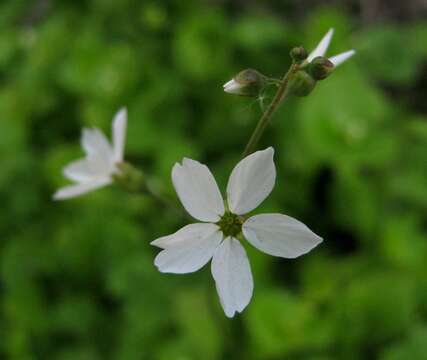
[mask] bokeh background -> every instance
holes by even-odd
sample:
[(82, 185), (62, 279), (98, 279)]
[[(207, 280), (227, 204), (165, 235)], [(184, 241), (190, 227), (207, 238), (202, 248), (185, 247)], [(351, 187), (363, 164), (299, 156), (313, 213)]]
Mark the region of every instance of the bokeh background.
[[(0, 359), (14, 360), (181, 359), (268, 359), (317, 360), (340, 359), (427, 360), (427, 5), (425, 0), (269, 1), (237, 0), (233, 1), (39, 0), (3, 0), (0, 7)], [(184, 224), (172, 208), (164, 207), (143, 194), (129, 194), (113, 186), (67, 202), (52, 202), (52, 192), (66, 183), (61, 174), (62, 166), (83, 155), (78, 143), (82, 126), (98, 126), (110, 135), (111, 118), (121, 105), (129, 108), (129, 128), (126, 156), (179, 206), (170, 181), (170, 169), (185, 155), (208, 164), (224, 190), (230, 171), (236, 163), (262, 111), (256, 101), (224, 94), (221, 85), (243, 68), (253, 67), (271, 76), (281, 76), (289, 65), (289, 49), (297, 44), (312, 48), (330, 27), (337, 29), (329, 55), (355, 47), (359, 53), (318, 86), (308, 98), (290, 100), (280, 108), (259, 147), (275, 146), (278, 177), (274, 192), (257, 212), (278, 211), (298, 218), (326, 239), (322, 245), (308, 255), (294, 260), (275, 259), (247, 246), (255, 281), (254, 297), (243, 314), (229, 321), (219, 306), (209, 266), (192, 275), (159, 274), (152, 263), (158, 250), (148, 245), (154, 238), (174, 232)]]

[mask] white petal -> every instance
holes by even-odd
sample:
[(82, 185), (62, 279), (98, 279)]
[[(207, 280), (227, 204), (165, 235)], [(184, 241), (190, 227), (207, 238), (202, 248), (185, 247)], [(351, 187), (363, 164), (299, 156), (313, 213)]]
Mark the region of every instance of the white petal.
[(235, 94), (240, 94), (240, 89), (243, 87), (233, 79), (224, 84), (223, 87), (224, 91), (228, 93)]
[(233, 317), (236, 312), (242, 312), (250, 301), (253, 291), (253, 280), (249, 262), (245, 250), (238, 240), (228, 237), (222, 243), (217, 249), (213, 256), (211, 267), (212, 274), (215, 281), (217, 290), (221, 304), (227, 317)]
[(93, 156), (83, 159), (77, 160), (73, 162), (68, 165), (63, 169), (63, 173), (65, 177), (73, 181), (80, 182), (89, 182), (92, 180), (102, 177), (107, 177), (112, 173), (112, 168), (101, 159)]
[(182, 165), (176, 163), (172, 170), (172, 181), (179, 198), (188, 213), (195, 218), (201, 221), (216, 222), (224, 212), (224, 206), (222, 197), (215, 180), (209, 169), (204, 165), (194, 160), (184, 158)]
[(106, 163), (112, 162), (113, 151), (112, 147), (103, 133), (99, 129), (95, 128), (91, 129), (85, 128), (83, 131), (81, 142), (83, 148), (86, 152), (88, 156), (93, 156), (102, 159)]
[(112, 131), (113, 135), (114, 160), (114, 161), (119, 162), (123, 161), (123, 157), (125, 144), (126, 133), (127, 123), (127, 110), (123, 107), (115, 116), (113, 122), (113, 127)]
[(347, 51), (338, 55), (334, 56), (328, 59), (334, 64), (335, 68), (336, 67), (341, 64), (347, 60), (355, 54), (355, 50), (351, 50)]
[(301, 222), (291, 217), (280, 214), (263, 214), (250, 217), (243, 225), (242, 230), (245, 237), (253, 246), (266, 253), (275, 256), (286, 258), (295, 258), (308, 252), (323, 241), (322, 239), (314, 233), (305, 225)]
[(310, 62), (315, 58), (319, 56), (324, 56), (328, 48), (332, 38), (334, 31), (335, 30), (331, 28), (325, 35), (321, 40), (317, 46), (309, 55), (306, 61)]
[(206, 264), (212, 257), (216, 249), (222, 240), (223, 236), (219, 229), (215, 224), (205, 223), (198, 223), (188, 225), (171, 235), (160, 238), (150, 243), (164, 249), (157, 256), (154, 262), (159, 271), (169, 273), (175, 273), (180, 274), (193, 272), (198, 270)]
[(247, 213), (257, 207), (270, 193), (274, 186), (276, 175), (276, 171), (273, 159), (274, 153), (274, 149), (270, 147), (262, 151), (258, 151), (248, 156), (239, 162), (233, 170), (229, 179), (227, 187), (228, 204), (231, 211), (236, 214), (241, 215)]
[(59, 189), (53, 196), (53, 200), (63, 200), (75, 197), (82, 195), (86, 193), (110, 184), (112, 180), (109, 178), (102, 178), (90, 182), (77, 184), (64, 187)]

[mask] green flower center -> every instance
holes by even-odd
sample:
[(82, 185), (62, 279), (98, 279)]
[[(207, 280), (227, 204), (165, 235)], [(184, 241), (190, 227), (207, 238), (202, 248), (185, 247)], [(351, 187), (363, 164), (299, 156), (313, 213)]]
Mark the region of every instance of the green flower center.
[(241, 232), (243, 221), (243, 219), (237, 215), (234, 214), (228, 211), (226, 211), (219, 221), (217, 223), (225, 237), (236, 237)]

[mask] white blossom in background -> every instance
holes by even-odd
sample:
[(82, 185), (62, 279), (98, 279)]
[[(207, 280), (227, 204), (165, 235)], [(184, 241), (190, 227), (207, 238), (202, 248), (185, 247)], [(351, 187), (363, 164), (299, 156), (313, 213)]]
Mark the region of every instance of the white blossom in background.
[(112, 125), (112, 145), (108, 140), (104, 134), (97, 128), (89, 129), (85, 128), (82, 133), (81, 144), (86, 154), (85, 158), (72, 162), (63, 169), (64, 176), (75, 183), (71, 185), (61, 188), (52, 196), (56, 200), (61, 200), (79, 196), (88, 192), (110, 184), (113, 180), (112, 176), (120, 171), (116, 166), (123, 161), (127, 121), (127, 113), (126, 109), (121, 109), (114, 117)]
[[(314, 58), (325, 55), (331, 41), (335, 30), (331, 28), (325, 35), (321, 40), (317, 46), (309, 55), (306, 60), (306, 62), (311, 62)], [(329, 59), (333, 64), (336, 67), (341, 64), (347, 60), (355, 54), (355, 50), (353, 49), (329, 58)]]
[(276, 175), (275, 165), (273, 159), (274, 151), (271, 147), (262, 151), (258, 151), (241, 160), (233, 170), (229, 179), (227, 189), (227, 210), (213, 175), (206, 166), (194, 160), (184, 158), (182, 164), (176, 163), (172, 171), (172, 181), (181, 202), (188, 213), (201, 222), (188, 225), (171, 235), (159, 238), (150, 244), (163, 249), (155, 259), (155, 264), (161, 272), (178, 274), (195, 272), (211, 260), (211, 270), (224, 312), (229, 317), (233, 317), (236, 312), (242, 312), (249, 302), (253, 291), (253, 280), (249, 262), (244, 248), (237, 237), (242, 233), (248, 242), (260, 250), (271, 255), (286, 258), (295, 258), (308, 252), (323, 240), (302, 223), (291, 217), (277, 213), (256, 215), (248, 218), (243, 216), (256, 208), (270, 193), (274, 186)]

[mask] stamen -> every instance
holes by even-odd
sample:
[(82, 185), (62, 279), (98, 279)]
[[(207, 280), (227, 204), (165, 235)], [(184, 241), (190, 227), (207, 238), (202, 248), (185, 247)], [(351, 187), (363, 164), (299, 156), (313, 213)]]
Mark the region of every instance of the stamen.
[(239, 216), (228, 211), (224, 213), (224, 214), (221, 218), (217, 223), (223, 233), (225, 237), (235, 237), (241, 233), (242, 223), (243, 225), (243, 219)]

